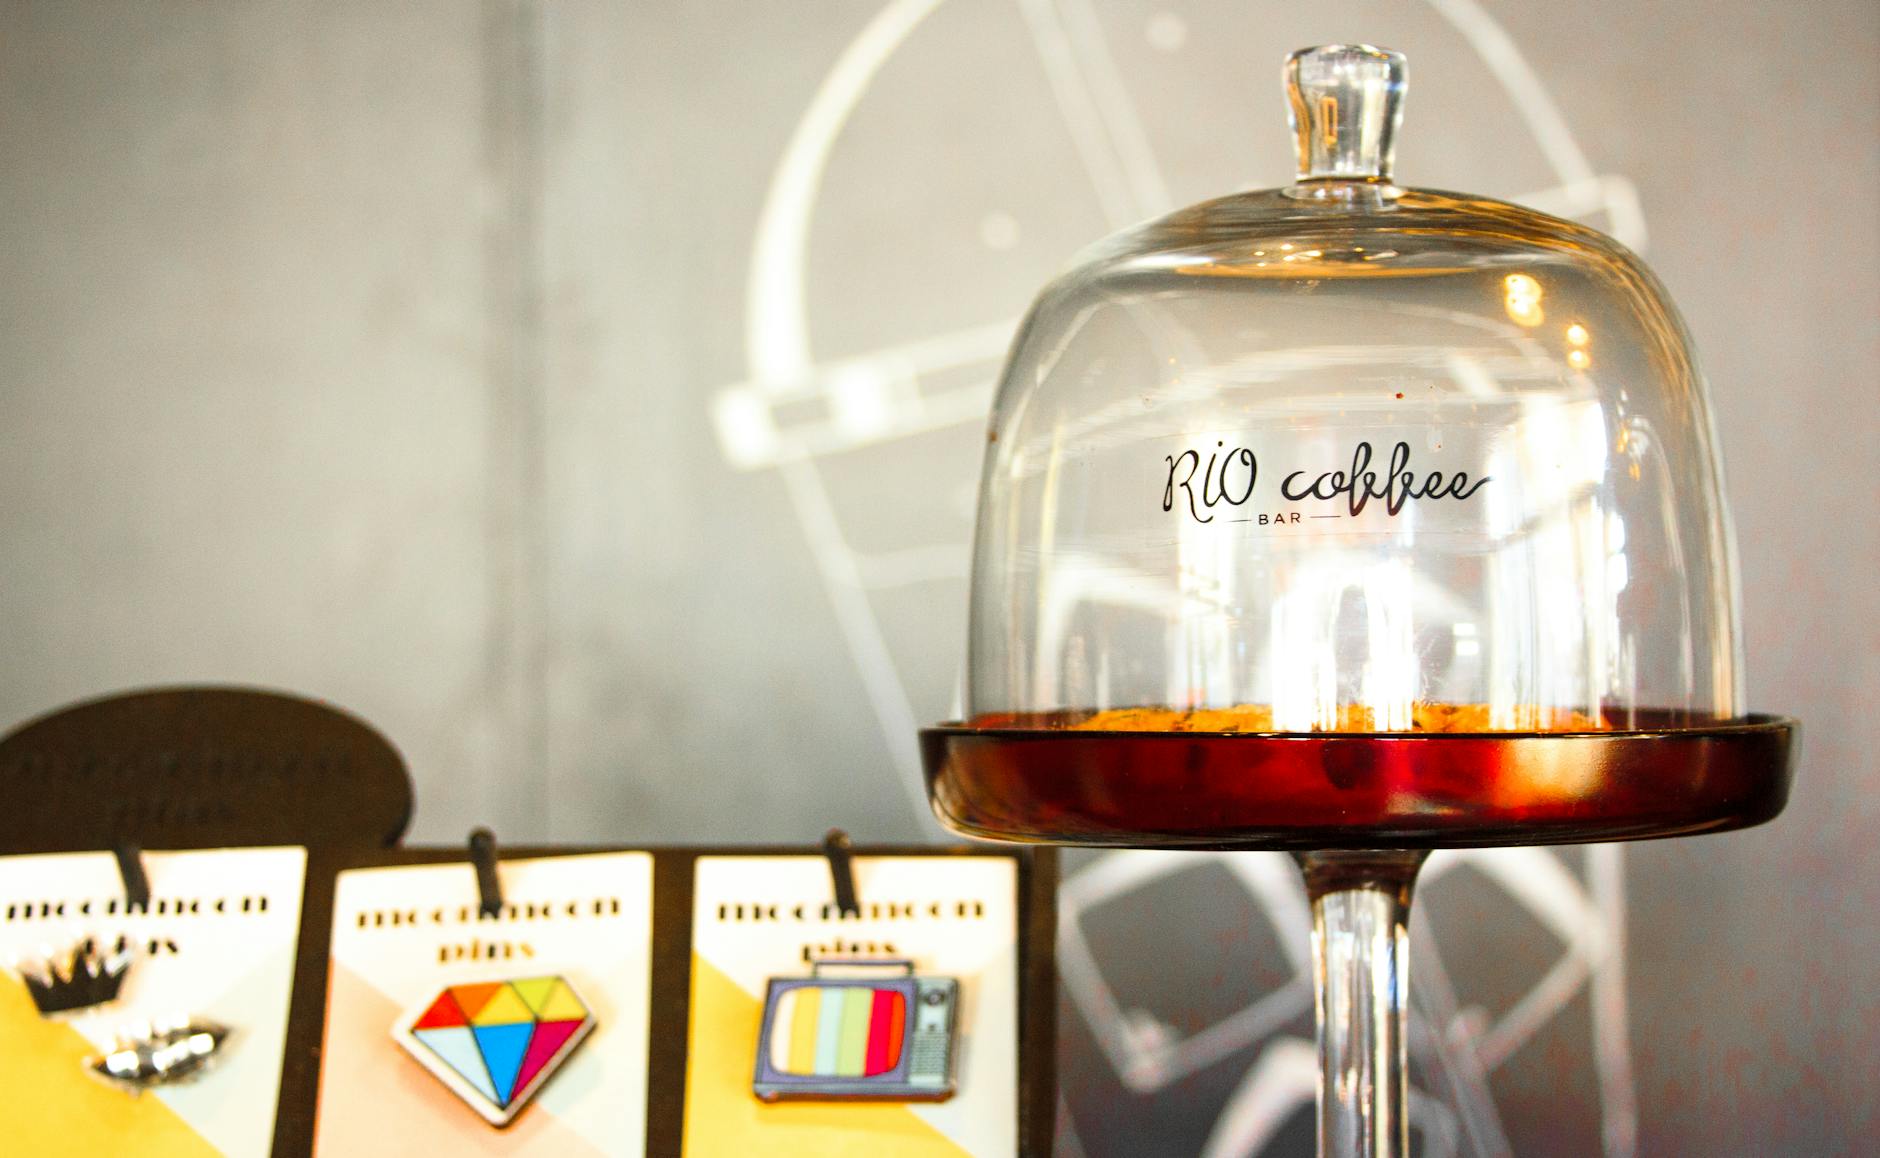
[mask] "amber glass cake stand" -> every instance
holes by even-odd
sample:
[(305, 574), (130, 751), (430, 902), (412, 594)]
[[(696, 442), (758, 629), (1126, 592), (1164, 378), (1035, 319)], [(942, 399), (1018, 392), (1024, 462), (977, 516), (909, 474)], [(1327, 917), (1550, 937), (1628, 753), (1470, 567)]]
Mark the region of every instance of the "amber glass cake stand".
[(1692, 727), (1645, 719), (1637, 729), (1541, 733), (1313, 733), (1071, 730), (1055, 718), (1005, 715), (921, 732), (929, 795), (938, 817), (957, 831), (990, 839), (1091, 845), (1306, 850), (1349, 848), (1418, 849), (1627, 840), (1721, 831), (1762, 823), (1780, 813), (1788, 796), (1796, 722), (1767, 715)]
[(929, 797), (938, 816), (955, 831), (990, 839), (1082, 845), (1286, 850), (1299, 860), (1311, 899), (1321, 1077), (1320, 1146), (1324, 1155), (1407, 1153), (1404, 1080), (1409, 905), (1417, 871), (1430, 848), (1627, 840), (1723, 831), (1769, 821), (1786, 804), (1798, 727), (1793, 720), (1763, 716), (1707, 725), (1566, 733), (1266, 733), (1071, 731), (1059, 717), (995, 717), (920, 733)]
[(1292, 54), (1283, 72), (1298, 165), (1293, 185), (1228, 194), (1132, 227), (1094, 245), (1037, 295), (1010, 349), (989, 416), (975, 530), (962, 720), (920, 736), (933, 809), (955, 831), (995, 839), (1092, 845), (1289, 850), (1301, 863), (1313, 903), (1323, 1155), (1403, 1155), (1407, 910), (1417, 869), (1430, 848), (1643, 839), (1720, 831), (1770, 820), (1787, 801), (1797, 730), (1793, 721), (1751, 714), (1746, 700), (1732, 531), (1706, 386), (1676, 307), (1637, 256), (1593, 229), (1491, 198), (1397, 185), (1391, 168), (1407, 65), (1401, 55), (1365, 45), (1329, 45)]

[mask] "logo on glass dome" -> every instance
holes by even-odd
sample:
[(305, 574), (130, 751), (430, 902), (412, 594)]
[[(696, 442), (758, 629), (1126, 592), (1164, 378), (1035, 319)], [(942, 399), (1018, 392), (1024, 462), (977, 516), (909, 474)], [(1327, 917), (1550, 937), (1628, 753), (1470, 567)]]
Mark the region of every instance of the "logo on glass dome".
[[(1420, 475), (1412, 467), (1409, 443), (1397, 441), (1383, 470), (1374, 469), (1375, 450), (1368, 440), (1355, 445), (1349, 470), (1337, 469), (1315, 473), (1311, 468), (1293, 470), (1284, 476), (1279, 485), (1280, 498), (1290, 503), (1344, 499), (1342, 512), (1309, 514), (1314, 518), (1357, 517), (1375, 500), (1381, 501), (1387, 514), (1395, 517), (1409, 500), (1469, 499), (1491, 480), (1488, 476), (1473, 480), (1467, 472), (1430, 470)], [(1199, 523), (1215, 522), (1217, 508), (1244, 508), (1254, 497), (1260, 472), (1256, 453), (1245, 447), (1231, 447), (1221, 439), (1205, 458), (1194, 448), (1164, 457), (1168, 470), (1162, 502), (1165, 513), (1183, 508)], [(1301, 521), (1298, 510), (1281, 509), (1253, 515), (1229, 517), (1227, 521), (1289, 524)]]

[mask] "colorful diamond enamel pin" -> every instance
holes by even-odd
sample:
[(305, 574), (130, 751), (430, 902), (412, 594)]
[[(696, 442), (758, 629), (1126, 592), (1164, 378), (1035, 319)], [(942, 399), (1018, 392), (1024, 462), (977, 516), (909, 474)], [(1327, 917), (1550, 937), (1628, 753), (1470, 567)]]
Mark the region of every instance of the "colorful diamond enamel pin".
[(491, 1124), (500, 1127), (512, 1121), (595, 1026), (593, 1013), (563, 976), (553, 975), (450, 986), (414, 1008), (393, 1027), (393, 1036), (406, 1051)]

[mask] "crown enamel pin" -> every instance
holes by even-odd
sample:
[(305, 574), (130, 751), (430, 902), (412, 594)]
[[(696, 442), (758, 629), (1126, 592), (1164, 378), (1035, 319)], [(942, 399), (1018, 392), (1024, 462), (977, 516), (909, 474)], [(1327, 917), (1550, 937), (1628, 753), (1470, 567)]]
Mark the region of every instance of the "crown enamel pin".
[(94, 938), (87, 938), (64, 954), (21, 965), (21, 974), (32, 1000), (42, 1015), (47, 1016), (95, 1007), (116, 1000), (132, 960), (132, 954), (126, 939), (121, 936), (108, 951), (100, 951)]

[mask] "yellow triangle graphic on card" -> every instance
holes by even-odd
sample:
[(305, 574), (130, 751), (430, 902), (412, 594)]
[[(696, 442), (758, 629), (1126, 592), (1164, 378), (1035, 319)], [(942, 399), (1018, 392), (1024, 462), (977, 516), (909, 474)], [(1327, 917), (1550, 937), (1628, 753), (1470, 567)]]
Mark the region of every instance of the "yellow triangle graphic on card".
[(758, 1154), (771, 1158), (882, 1158), (968, 1158), (968, 1152), (904, 1105), (876, 1103), (762, 1103), (751, 1092), (751, 1070), (762, 1013), (762, 1003), (699, 955), (693, 954), (683, 1152), (689, 1158)]
[(155, 1158), (209, 1158), (220, 1153), (160, 1098), (151, 1094), (133, 1098), (84, 1072), (83, 1058), (98, 1052), (70, 1025), (41, 1018), (22, 983), (0, 971), (0, 1087), (0, 1129), (4, 1129), (7, 1154), (133, 1154)]
[(478, 1026), (490, 1026), (532, 1021), (535, 1015), (511, 986), (505, 984), (472, 1018), (472, 1024)]
[(558, 977), (553, 990), (549, 993), (537, 1015), (541, 1021), (575, 1020), (588, 1016), (588, 1010)]
[(512, 981), (511, 985), (531, 1011), (539, 1014), (545, 1002), (553, 990), (558, 988), (559, 976), (545, 976)]

